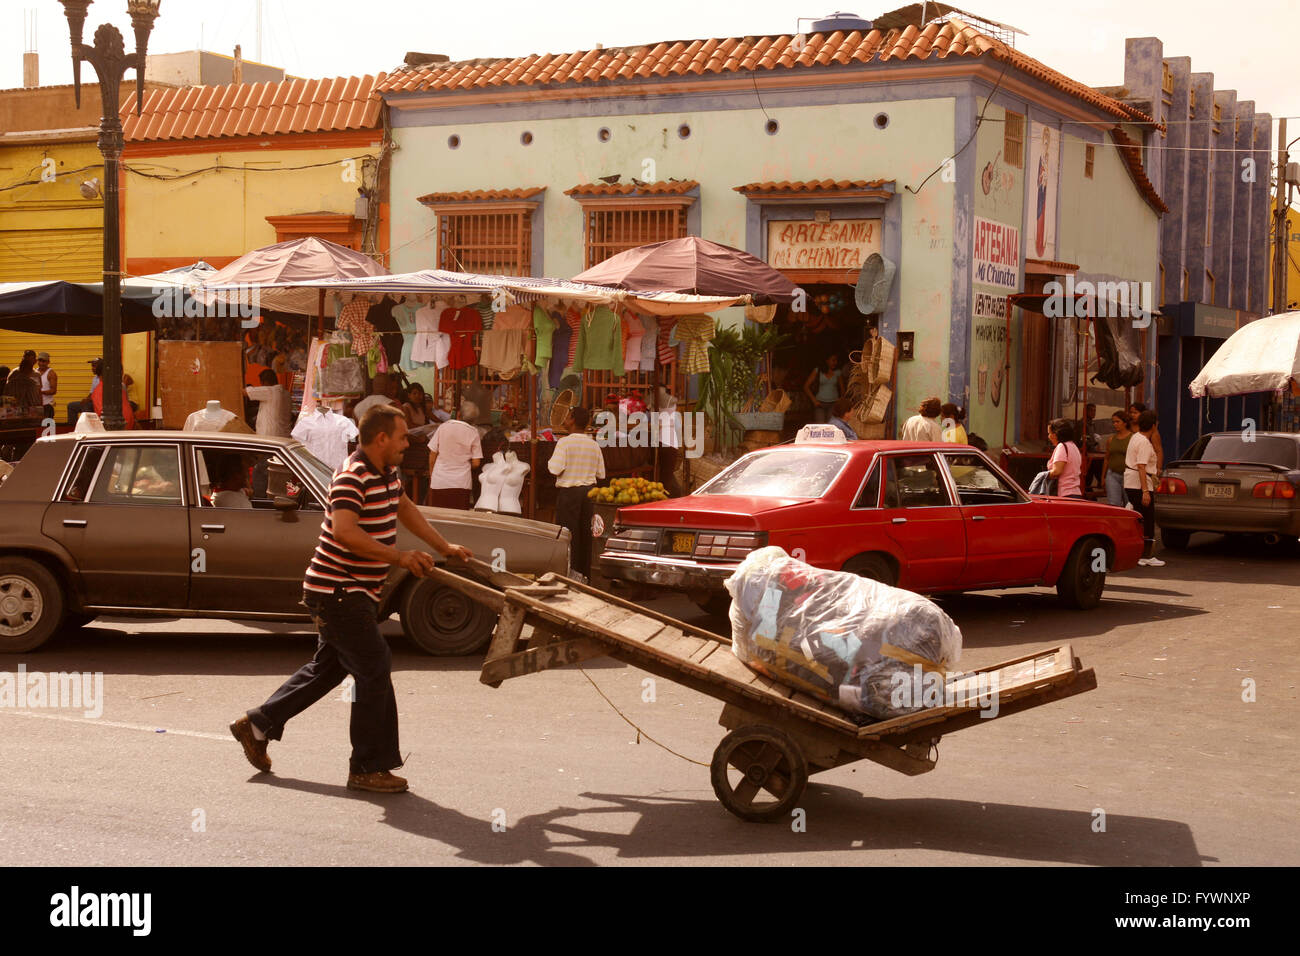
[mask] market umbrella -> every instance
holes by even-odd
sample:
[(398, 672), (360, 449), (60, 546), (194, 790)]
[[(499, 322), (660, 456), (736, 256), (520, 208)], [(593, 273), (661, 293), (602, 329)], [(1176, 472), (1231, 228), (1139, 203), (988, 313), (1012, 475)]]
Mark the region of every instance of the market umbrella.
[(609, 286), (639, 292), (674, 292), (716, 296), (752, 296), (774, 302), (790, 302), (795, 296), (796, 286), (780, 272), (746, 252), (698, 237), (691, 236), (640, 246), (615, 255), (574, 277), (575, 282)]
[[(0, 328), (33, 334), (76, 335), (98, 335), (103, 331), (103, 283), (78, 283), (56, 280), (0, 284)], [(156, 274), (124, 278), (121, 282), (122, 332), (132, 333), (156, 330), (156, 318), (166, 314), (178, 315), (197, 314), (192, 295), (199, 282), (214, 272), (213, 267), (201, 262)]]
[(1227, 338), (1188, 387), (1192, 396), (1218, 398), (1254, 392), (1292, 390), (1300, 383), (1300, 312), (1294, 311), (1258, 319), (1243, 326)]
[(308, 237), (279, 243), (253, 250), (212, 274), (203, 284), (203, 293), (212, 300), (246, 301), (255, 290), (261, 306), (268, 309), (305, 315), (317, 315), (319, 307), (319, 293), (310, 289), (284, 287), (313, 285), (320, 280), (349, 279), (386, 275), (385, 270), (371, 258), (348, 248), (316, 237)]

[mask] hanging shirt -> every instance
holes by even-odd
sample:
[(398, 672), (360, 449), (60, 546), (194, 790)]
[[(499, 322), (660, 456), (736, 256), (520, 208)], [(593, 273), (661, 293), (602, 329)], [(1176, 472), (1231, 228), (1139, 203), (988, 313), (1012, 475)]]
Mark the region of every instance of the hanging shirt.
[(536, 337), (536, 353), (535, 360), (538, 365), (552, 357), (552, 339), (558, 323), (540, 306), (533, 306), (533, 325)]
[(573, 368), (578, 372), (586, 369), (624, 371), (622, 340), (622, 325), (617, 314), (605, 306), (599, 306), (581, 319)]
[(622, 329), (623, 337), (622, 348), (624, 359), (624, 371), (635, 371), (640, 369), (641, 359), (641, 345), (644, 334), (644, 327), (639, 317), (631, 312), (626, 312), (622, 318)]
[(439, 328), (450, 336), (450, 345), (447, 367), (456, 370), (478, 364), (478, 357), (475, 353), (473, 344), (474, 334), (482, 329), (482, 319), (477, 309), (470, 307), (460, 309), (448, 308), (442, 312), (439, 319)]
[(404, 370), (411, 371), (415, 364), (412, 353), (414, 348), (417, 328), (416, 315), (419, 310), (418, 304), (413, 301), (408, 300), (393, 307), (391, 311), (392, 318), (396, 323), (401, 334), (402, 345), (397, 364)]
[(447, 367), (450, 348), (450, 337), (440, 328), (441, 316), (450, 309), (442, 302), (435, 302), (430, 305), (419, 308), (415, 313), (416, 332), (411, 351), (412, 363), (431, 363), (440, 368)]
[(659, 329), (657, 340), (658, 359), (661, 364), (668, 364), (676, 360), (678, 356), (678, 348), (670, 342), (672, 335), (675, 330), (677, 319), (673, 317), (662, 317), (659, 321)]
[(301, 416), (292, 431), (292, 436), (303, 443), (313, 455), (330, 468), (337, 470), (348, 458), (347, 444), (358, 437), (357, 427), (351, 420), (328, 409), (317, 408), (314, 412)]
[(567, 367), (575, 368), (576, 353), (582, 321), (582, 313), (575, 307), (571, 307), (565, 311), (565, 320), (570, 330), (569, 344), (567, 358)]
[(639, 317), (642, 324), (643, 330), (639, 369), (643, 371), (653, 371), (656, 363), (658, 341), (659, 321), (657, 317), (652, 315), (644, 315)]
[(576, 342), (576, 338), (568, 321), (567, 313), (557, 312), (551, 312), (551, 317), (556, 323), (553, 335), (552, 350), (548, 380), (551, 388), (560, 389), (565, 368), (570, 362), (570, 345)]
[(521, 306), (511, 306), (498, 315), (491, 329), (484, 332), (479, 364), (487, 368), (500, 372), (504, 378), (511, 378), (520, 370), (527, 344), (528, 332), (534, 322), (531, 311)]
[(685, 374), (706, 373), (710, 371), (710, 365), (707, 348), (707, 343), (713, 339), (715, 334), (715, 320), (709, 315), (688, 315), (680, 318), (675, 328), (675, 334), (679, 342), (685, 346), (686, 351), (683, 370)]
[(468, 306), (478, 312), (481, 323), (481, 329), (486, 331), (493, 328), (498, 314), (492, 309), (492, 298), (484, 296), (477, 302)]
[(343, 306), (335, 325), (338, 330), (348, 332), (352, 338), (352, 350), (355, 355), (365, 356), (378, 340), (377, 332), (366, 318), (372, 304), (360, 296)]

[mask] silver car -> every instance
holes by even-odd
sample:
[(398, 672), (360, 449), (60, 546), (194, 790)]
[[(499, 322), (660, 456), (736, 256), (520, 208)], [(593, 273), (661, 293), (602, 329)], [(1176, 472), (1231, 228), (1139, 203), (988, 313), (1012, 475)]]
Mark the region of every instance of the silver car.
[(1180, 459), (1166, 464), (1155, 499), (1156, 523), (1165, 546), (1174, 549), (1185, 548), (1192, 532), (1261, 535), (1267, 544), (1300, 537), (1300, 434), (1232, 431), (1202, 435)]

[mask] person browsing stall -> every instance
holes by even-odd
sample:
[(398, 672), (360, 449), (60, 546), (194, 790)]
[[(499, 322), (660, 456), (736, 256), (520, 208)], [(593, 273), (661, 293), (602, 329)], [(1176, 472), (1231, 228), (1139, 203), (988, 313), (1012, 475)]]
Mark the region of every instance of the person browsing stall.
[(483, 454), (480, 432), (470, 421), (479, 417), (478, 407), (470, 402), (463, 402), (457, 419), (438, 425), (428, 444), (429, 496), (431, 506), (467, 510), (472, 507), (473, 470), (482, 464)]
[(399, 408), (386, 406), (368, 411), (360, 424), (360, 446), (334, 475), (318, 545), (304, 576), (304, 602), (316, 621), (319, 637), (316, 654), (263, 703), (229, 725), (250, 763), (260, 771), (269, 771), (268, 740), (280, 740), (286, 723), (336, 688), (349, 673), (355, 680), (350, 726), (352, 748), (347, 785), (348, 789), (385, 793), (406, 792), (408, 781), (390, 772), (404, 763), (399, 751), (398, 712), (391, 677), (391, 651), (379, 631), (377, 614), (381, 592), (390, 567), (398, 566), (421, 578), (435, 566), (431, 555), (421, 550), (397, 550), (398, 522), (444, 557), (472, 558), (468, 548), (447, 542), (402, 492), (397, 467), (407, 449), (406, 422)]
[(594, 439), (585, 432), (591, 416), (588, 409), (580, 406), (571, 408), (564, 425), (571, 432), (559, 440), (548, 463), (548, 469), (556, 478), (557, 495), (556, 510), (556, 523), (570, 530), (571, 537), (571, 568), (585, 578), (590, 575), (592, 506), (588, 493), (598, 480), (605, 478), (603, 452)]
[(256, 425), (256, 433), (260, 435), (284, 437), (289, 436), (292, 428), (291, 415), (291, 402), (289, 393), (280, 383), (274, 371), (270, 369), (263, 369), (259, 375), (260, 386), (246, 386), (245, 391), (248, 398), (259, 403)]

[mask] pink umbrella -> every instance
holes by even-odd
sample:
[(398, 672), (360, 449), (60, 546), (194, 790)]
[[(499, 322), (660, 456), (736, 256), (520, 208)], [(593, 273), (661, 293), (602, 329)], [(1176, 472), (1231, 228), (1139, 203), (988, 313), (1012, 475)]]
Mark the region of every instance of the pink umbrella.
[(319, 280), (357, 278), (388, 274), (381, 266), (366, 255), (317, 237), (307, 237), (279, 243), (253, 250), (208, 277), (202, 288), (209, 293), (223, 290), (236, 296), (249, 288), (258, 289), (261, 304), (268, 309), (310, 315), (317, 314), (319, 307), (319, 293), (310, 289), (260, 289), (270, 283), (312, 283)]
[(790, 302), (796, 293), (796, 286), (781, 273), (755, 257), (743, 251), (698, 237), (690, 236), (645, 245), (617, 254), (574, 277), (574, 281), (620, 288), (638, 292), (675, 292), (719, 296), (752, 295), (776, 302)]

